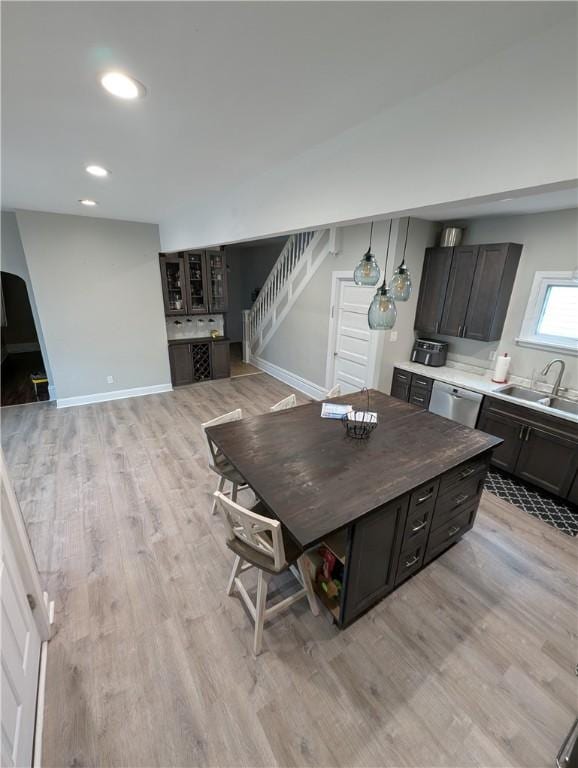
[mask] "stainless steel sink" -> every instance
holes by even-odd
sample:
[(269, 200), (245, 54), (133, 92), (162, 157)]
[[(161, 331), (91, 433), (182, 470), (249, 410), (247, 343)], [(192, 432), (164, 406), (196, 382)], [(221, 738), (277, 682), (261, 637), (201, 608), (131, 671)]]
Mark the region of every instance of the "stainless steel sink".
[(522, 387), (512, 385), (499, 390), (500, 394), (511, 396), (531, 402), (538, 402), (549, 397), (548, 393), (538, 392)]
[(573, 401), (558, 397), (551, 396), (544, 392), (539, 392), (522, 387), (511, 385), (499, 390), (499, 393), (505, 395), (535, 403), (539, 403), (553, 410), (557, 410), (576, 415), (578, 415), (578, 402)]
[(553, 397), (550, 399), (550, 403), (549, 407), (558, 410), (566, 412), (571, 414), (578, 415), (578, 402), (563, 399), (563, 398)]

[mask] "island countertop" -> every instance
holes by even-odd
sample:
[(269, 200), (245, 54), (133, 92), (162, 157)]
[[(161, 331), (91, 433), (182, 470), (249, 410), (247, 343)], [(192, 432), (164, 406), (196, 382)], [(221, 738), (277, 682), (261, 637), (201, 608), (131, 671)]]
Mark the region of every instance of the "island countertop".
[[(356, 522), (373, 511), (464, 462), (489, 451), (500, 444), (502, 440), (441, 417), (372, 389), (370, 393), (370, 410), (378, 412), (378, 426), (367, 440), (358, 440), (347, 437), (341, 421), (320, 418), (321, 403), (317, 402), (283, 411), (244, 419), (210, 428), (208, 434), (246, 480), (266, 506), (285, 526), (298, 543), (305, 549), (319, 542), (329, 534)], [(350, 403), (357, 407), (366, 408), (366, 396), (358, 393), (335, 398), (331, 402)]]

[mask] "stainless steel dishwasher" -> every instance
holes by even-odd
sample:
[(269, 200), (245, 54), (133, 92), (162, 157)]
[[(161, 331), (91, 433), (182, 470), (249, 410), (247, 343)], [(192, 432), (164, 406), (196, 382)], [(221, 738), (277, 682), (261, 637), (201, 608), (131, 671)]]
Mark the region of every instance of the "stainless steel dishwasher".
[(429, 407), (429, 411), (473, 428), (476, 423), (483, 396), (478, 393), (436, 380), (433, 385)]

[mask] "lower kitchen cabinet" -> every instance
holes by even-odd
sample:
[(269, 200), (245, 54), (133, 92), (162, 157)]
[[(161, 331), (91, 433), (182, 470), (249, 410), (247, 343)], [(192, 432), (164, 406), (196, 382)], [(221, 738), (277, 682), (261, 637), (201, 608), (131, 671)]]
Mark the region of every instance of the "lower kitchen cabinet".
[(493, 465), (562, 498), (571, 498), (578, 470), (578, 424), (514, 404), (488, 397), (484, 401), (477, 428), (502, 439), (504, 443), (495, 450), (492, 457)]
[(203, 339), (192, 341), (174, 342), (169, 344), (169, 359), (171, 374), (172, 386), (181, 386), (212, 379), (229, 377), (230, 373), (229, 340), (223, 339)]
[(433, 383), (433, 379), (426, 377), (421, 374), (411, 373), (398, 368), (394, 368), (390, 395), (423, 408), (427, 409), (429, 405)]

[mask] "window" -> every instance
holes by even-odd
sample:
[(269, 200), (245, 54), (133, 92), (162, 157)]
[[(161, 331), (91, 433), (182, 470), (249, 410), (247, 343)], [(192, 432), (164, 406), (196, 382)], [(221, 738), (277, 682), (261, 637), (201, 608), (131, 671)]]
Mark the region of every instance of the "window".
[(533, 346), (541, 348), (557, 350), (578, 354), (578, 274), (570, 272), (536, 272), (520, 335), (516, 342), (523, 346)]

